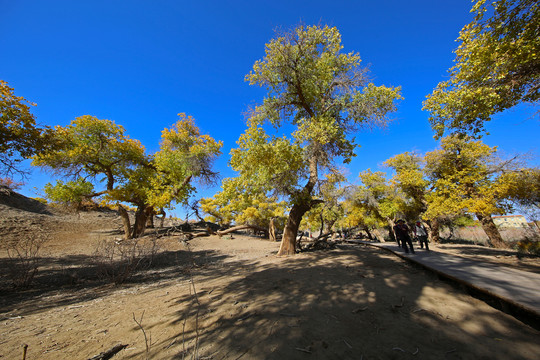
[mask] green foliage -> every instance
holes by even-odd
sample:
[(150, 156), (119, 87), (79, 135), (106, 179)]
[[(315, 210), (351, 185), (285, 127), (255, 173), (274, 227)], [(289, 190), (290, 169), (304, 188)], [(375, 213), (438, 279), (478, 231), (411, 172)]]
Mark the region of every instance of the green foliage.
[(459, 227), (472, 226), (476, 224), (475, 220), (469, 215), (470, 216), (464, 215), (459, 215), (452, 220), (452, 224), (455, 226)]
[(503, 178), (499, 177), (497, 172), (503, 170), (499, 165), (498, 159), (495, 157), (496, 147), (490, 147), (479, 140), (475, 141), (468, 137), (454, 136), (449, 136), (442, 139), (441, 144), (441, 149), (426, 153), (426, 173), (434, 189), (427, 197), (429, 205), (426, 216), (430, 218), (443, 215), (452, 215), (467, 212), (475, 214), (502, 214), (510, 209), (509, 205), (505, 200), (505, 195), (503, 189), (506, 185)]
[(427, 206), (426, 196), (429, 191), (429, 181), (425, 178), (423, 169), (424, 163), (424, 159), (419, 154), (406, 152), (397, 155), (385, 161), (384, 165), (393, 169), (395, 173), (391, 180), (391, 184), (399, 189), (406, 199), (403, 203), (402, 213), (408, 214), (407, 218), (414, 219), (419, 219), (426, 210)]
[[(210, 170), (214, 159), (219, 155), (222, 143), (200, 133), (194, 122), (194, 118), (179, 113), (180, 119), (169, 129), (163, 130), (160, 151), (149, 156), (139, 141), (131, 139), (125, 134), (124, 128), (109, 120), (102, 120), (87, 115), (76, 118), (68, 127), (55, 127), (55, 135), (61, 144), (60, 149), (36, 155), (33, 164), (49, 169), (58, 174), (75, 177), (84, 175), (99, 182), (105, 182), (104, 189), (91, 195), (96, 196), (103, 195), (103, 199), (111, 203), (130, 203), (137, 207), (138, 212), (150, 213), (154, 207), (161, 208), (169, 206), (173, 201), (184, 202), (194, 189), (191, 180), (197, 179), (207, 183), (213, 180), (217, 174)], [(144, 225), (140, 225), (140, 229), (144, 230)]]
[(355, 188), (348, 201), (348, 211), (353, 214), (354, 218), (362, 221), (365, 225), (373, 227), (381, 227), (387, 225), (389, 220), (393, 221), (402, 214), (405, 206), (405, 200), (397, 187), (387, 181), (385, 173), (381, 172), (373, 172), (369, 169), (358, 174), (362, 183)]
[(112, 192), (117, 182), (125, 182), (131, 174), (132, 169), (148, 160), (144, 154), (144, 148), (139, 141), (130, 139), (125, 133), (124, 128), (109, 120), (101, 120), (88, 115), (75, 118), (68, 127), (56, 126), (54, 135), (61, 146), (57, 151), (37, 154), (34, 158), (33, 165), (40, 166), (53, 170), (55, 173), (74, 177), (85, 173), (91, 177), (104, 176), (107, 190)]
[[(440, 83), (424, 103), (424, 109), (431, 112), (430, 121), (438, 138), (447, 130), (477, 134), (483, 131), (483, 124), (495, 114), (523, 102), (538, 104), (540, 84), (540, 6), (537, 1), (525, 0), (498, 0), (490, 4), (484, 0), (477, 0), (471, 11), (475, 14), (475, 19), (463, 28), (458, 39), (460, 44), (456, 51), (455, 65), (450, 70), (450, 79)], [(493, 14), (488, 19), (485, 14)]]
[(209, 215), (206, 219), (207, 221), (216, 222), (223, 226), (238, 225), (247, 225), (268, 228), (271, 219), (274, 219), (275, 225), (279, 228), (283, 228), (284, 224), (286, 208), (286, 203), (259, 193), (251, 193), (242, 188), (237, 178), (223, 179), (222, 190), (214, 195), (214, 197), (201, 199), (200, 203), (202, 211)]
[[(238, 141), (239, 147), (231, 152), (231, 165), (238, 173), (241, 186), (255, 193), (268, 194), (285, 198), (291, 207), (279, 255), (295, 253), (296, 234), (303, 215), (321, 201), (316, 194), (320, 174), (333, 173), (338, 159), (348, 164), (355, 155), (356, 141), (351, 135), (362, 128), (383, 126), (389, 121), (387, 114), (395, 110), (395, 101), (401, 99), (400, 88), (376, 86), (368, 80), (365, 69), (360, 67), (360, 56), (355, 53), (342, 53), (341, 36), (337, 28), (313, 26), (299, 26), (288, 33), (280, 34), (266, 44), (266, 54), (263, 59), (255, 62), (253, 69), (245, 78), (251, 84), (267, 88), (267, 95), (262, 104), (252, 109), (248, 122), (248, 128)], [(291, 129), (284, 137), (270, 136), (264, 131), (263, 124), (271, 124), (276, 130)]]
[(354, 53), (342, 54), (341, 36), (336, 28), (312, 26), (308, 27), (299, 26), (294, 31), (279, 36), (266, 45), (266, 57), (254, 64), (253, 69), (245, 78), (251, 84), (267, 87), (268, 95), (262, 105), (255, 108), (250, 119), (255, 126), (267, 121), (279, 128), (286, 121), (297, 127), (292, 135), (297, 146), (301, 146), (305, 153), (316, 156), (320, 162), (326, 164), (336, 156), (341, 156), (347, 163), (354, 155), (355, 139), (348, 139), (347, 134), (364, 126), (384, 125), (387, 121), (386, 114), (395, 110), (394, 101), (401, 98), (398, 88), (378, 87), (368, 82), (365, 69), (360, 68), (360, 56)]
[(501, 184), (506, 186), (506, 188), (500, 190), (505, 193), (508, 198), (521, 206), (531, 208), (540, 209), (540, 168), (524, 168), (515, 171), (502, 174), (501, 179)]
[(0, 174), (5, 175), (9, 175), (14, 173), (24, 173), (19, 167), (19, 163), (24, 159), (33, 156), (36, 152), (45, 150), (55, 144), (51, 140), (51, 132), (49, 128), (41, 128), (37, 126), (34, 116), (30, 111), (30, 107), (36, 105), (29, 102), (25, 99), (14, 95), (14, 90), (8, 86), (7, 82), (0, 80)]
[(51, 202), (72, 205), (79, 209), (85, 199), (88, 199), (92, 194), (94, 190), (93, 184), (81, 178), (79, 178), (74, 181), (69, 181), (65, 183), (61, 180), (57, 180), (55, 186), (48, 182), (45, 186), (44, 189), (46, 196)]
[(343, 223), (345, 217), (344, 198), (346, 189), (342, 185), (346, 180), (345, 176), (339, 172), (335, 172), (326, 175), (324, 180), (321, 182), (319, 192), (322, 202), (313, 207), (305, 216), (305, 222), (308, 228), (313, 231), (321, 230), (325, 232), (331, 231), (334, 225), (348, 226)]
[(522, 254), (529, 254), (533, 255), (540, 256), (540, 241), (534, 241), (530, 240), (526, 239), (528, 240), (522, 240), (517, 243), (518, 254), (518, 258)]

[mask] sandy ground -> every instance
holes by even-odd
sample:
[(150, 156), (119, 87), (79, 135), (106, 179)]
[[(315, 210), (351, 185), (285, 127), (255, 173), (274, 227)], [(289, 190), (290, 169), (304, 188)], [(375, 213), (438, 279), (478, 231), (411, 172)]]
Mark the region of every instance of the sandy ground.
[[(31, 288), (14, 290), (10, 285), (9, 268), (14, 265), (4, 250), (0, 250), (0, 359), (22, 359), (24, 344), (28, 345), (26, 359), (88, 359), (118, 344), (128, 345), (112, 359), (503, 359), (540, 359), (539, 332), (477, 299), (432, 274), (380, 249), (358, 245), (342, 245), (334, 250), (304, 253), (291, 257), (275, 257), (279, 243), (247, 236), (197, 238), (185, 243), (177, 236), (157, 238), (159, 250), (151, 267), (138, 273), (123, 284), (115, 285), (96, 277), (95, 249), (101, 240), (119, 238), (120, 221), (114, 213), (84, 213), (79, 216), (36, 214), (0, 205), (0, 235), (3, 246), (16, 235), (47, 233), (49, 238), (42, 248), (40, 268)], [(447, 251), (538, 271), (538, 259), (519, 260), (508, 253), (498, 253), (460, 246), (440, 245), (432, 247), (434, 251)]]

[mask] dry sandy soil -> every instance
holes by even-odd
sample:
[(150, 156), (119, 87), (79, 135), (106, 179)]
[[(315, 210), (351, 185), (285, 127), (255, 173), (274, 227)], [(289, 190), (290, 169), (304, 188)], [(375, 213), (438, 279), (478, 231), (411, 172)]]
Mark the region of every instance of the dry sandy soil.
[[(79, 216), (56, 213), (22, 199), (4, 200), (0, 207), (0, 239), (3, 247), (0, 251), (0, 359), (22, 359), (23, 344), (27, 345), (27, 359), (88, 359), (119, 344), (128, 345), (112, 359), (457, 359), (540, 359), (539, 332), (477, 299), (432, 274), (382, 250), (361, 245), (341, 245), (335, 250), (304, 253), (291, 257), (275, 257), (279, 243), (246, 236), (197, 238), (186, 243), (178, 236), (163, 236), (156, 239), (159, 249), (151, 267), (137, 273), (119, 286), (97, 276), (100, 270), (95, 253), (99, 241), (119, 239), (120, 219), (113, 213), (101, 212), (83, 213)], [(9, 270), (15, 265), (4, 250), (10, 240), (47, 233), (47, 239), (40, 253), (40, 268), (30, 288), (13, 289)], [(510, 252), (497, 252), (463, 246), (439, 245), (432, 248), (538, 272), (538, 259), (519, 260)]]

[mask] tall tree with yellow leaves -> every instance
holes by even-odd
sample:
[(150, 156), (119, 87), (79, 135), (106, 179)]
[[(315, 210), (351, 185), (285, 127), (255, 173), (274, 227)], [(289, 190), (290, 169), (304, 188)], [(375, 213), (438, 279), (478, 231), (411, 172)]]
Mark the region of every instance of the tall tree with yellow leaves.
[(461, 30), (458, 40), (460, 44), (456, 51), (455, 65), (449, 70), (450, 79), (440, 83), (424, 103), (424, 108), (430, 112), (430, 121), (437, 137), (441, 137), (447, 131), (474, 134), (479, 134), (483, 131), (484, 123), (490, 120), (493, 115), (521, 103), (537, 105), (540, 98), (540, 3), (534, 0), (498, 0), (493, 2), (484, 0), (476, 0), (471, 11), (475, 14), (475, 19)]
[[(148, 217), (154, 213), (154, 209), (168, 206), (174, 201), (183, 203), (194, 189), (192, 182), (196, 179), (205, 182), (212, 182), (217, 174), (210, 169), (214, 160), (219, 155), (222, 144), (209, 136), (201, 134), (192, 117), (179, 113), (180, 118), (171, 128), (163, 130), (160, 151), (149, 156), (140, 142), (127, 136), (123, 127), (109, 120), (101, 120), (89, 115), (78, 117), (67, 127), (55, 127), (55, 137), (61, 145), (56, 151), (39, 154), (34, 157), (33, 164), (51, 170), (57, 174), (70, 177), (90, 179), (96, 183), (105, 183), (105, 188), (86, 197), (102, 196), (105, 200), (117, 204), (124, 221), (125, 234), (127, 238), (138, 237), (144, 233)], [(132, 228), (126, 211), (121, 203), (128, 203), (136, 206), (135, 223)]]
[[(356, 141), (351, 134), (363, 127), (373, 127), (388, 123), (387, 114), (395, 110), (394, 101), (401, 98), (399, 88), (376, 86), (368, 80), (365, 69), (360, 66), (360, 56), (354, 53), (342, 53), (341, 36), (337, 28), (314, 26), (300, 26), (289, 32), (278, 35), (266, 45), (266, 56), (254, 64), (253, 69), (245, 78), (251, 84), (267, 88), (267, 95), (262, 104), (252, 110), (248, 120), (248, 128), (238, 141), (238, 147), (231, 152), (231, 166), (238, 172), (242, 185), (255, 191), (272, 192), (285, 198), (291, 207), (278, 255), (290, 255), (296, 253), (296, 239), (299, 226), (304, 214), (321, 201), (315, 193), (320, 174), (332, 169), (338, 158), (347, 164), (355, 154)], [(269, 136), (262, 125), (269, 122), (276, 129), (292, 129), (281, 137)]]

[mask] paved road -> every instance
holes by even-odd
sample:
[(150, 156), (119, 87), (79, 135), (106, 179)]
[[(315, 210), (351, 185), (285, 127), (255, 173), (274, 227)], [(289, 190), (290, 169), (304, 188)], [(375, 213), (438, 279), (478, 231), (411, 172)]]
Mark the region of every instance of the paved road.
[(434, 271), (442, 274), (502, 300), (536, 314), (536, 316), (540, 316), (540, 274), (523, 271), (480, 261), (471, 260), (445, 253), (437, 252), (436, 248), (428, 252), (418, 248), (415, 254), (407, 254), (394, 243), (376, 243), (361, 241), (356, 242), (384, 248)]

